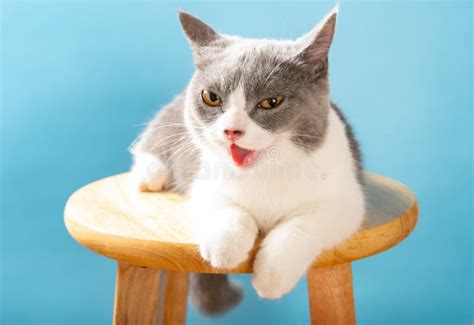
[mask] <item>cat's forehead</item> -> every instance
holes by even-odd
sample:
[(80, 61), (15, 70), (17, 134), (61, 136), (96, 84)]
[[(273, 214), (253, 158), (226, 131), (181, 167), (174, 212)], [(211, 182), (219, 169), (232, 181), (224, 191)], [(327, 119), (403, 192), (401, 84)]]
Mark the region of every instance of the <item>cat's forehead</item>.
[[(290, 64), (290, 60), (295, 51), (291, 43), (282, 41), (240, 40), (214, 56), (210, 61), (209, 66), (203, 70), (203, 75), (204, 81), (216, 90), (226, 95), (232, 93), (240, 84), (247, 90), (246, 93), (263, 93), (274, 84), (275, 78), (280, 77), (279, 72)], [(278, 80), (277, 84), (284, 82), (284, 80)]]

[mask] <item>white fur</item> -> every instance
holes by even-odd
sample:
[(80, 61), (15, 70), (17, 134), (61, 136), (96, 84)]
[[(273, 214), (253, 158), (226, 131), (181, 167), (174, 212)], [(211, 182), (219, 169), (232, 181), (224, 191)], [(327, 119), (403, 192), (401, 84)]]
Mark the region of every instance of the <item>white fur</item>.
[(217, 123), (215, 123), (215, 131), (217, 132), (216, 137), (223, 137), (224, 133), (223, 131), (227, 129), (231, 129), (246, 130), (249, 120), (246, 113), (244, 109), (246, 103), (243, 88), (240, 84), (236, 89), (231, 95), (229, 99), (229, 108), (222, 117), (218, 119)]
[[(360, 227), (365, 210), (362, 189), (358, 181), (344, 125), (334, 110), (330, 108), (327, 132), (321, 146), (310, 155), (290, 141), (291, 133), (273, 134), (258, 126), (245, 111), (245, 98), (242, 84), (227, 99), (226, 111), (211, 125), (204, 128), (204, 139), (196, 134), (193, 125), (198, 119), (190, 96), (186, 96), (184, 118), (187, 127), (200, 150), (201, 167), (209, 172), (195, 178), (189, 193), (189, 206), (195, 222), (196, 238), (202, 257), (218, 268), (234, 268), (247, 259), (259, 232), (265, 235), (260, 249), (255, 259), (253, 285), (260, 297), (276, 299), (290, 291), (321, 251), (332, 247), (348, 237)], [(132, 171), (140, 187), (151, 190), (161, 190), (167, 181), (167, 175), (163, 165), (156, 157), (142, 153), (135, 153), (135, 162)], [(246, 132), (236, 142), (238, 146), (258, 152), (258, 158), (252, 167), (235, 167), (228, 153), (229, 140), (224, 134), (225, 129), (238, 129)], [(274, 41), (264, 40), (238, 40), (224, 49), (226, 59), (236, 58), (245, 47), (258, 48)], [(285, 40), (279, 43), (288, 45), (288, 51), (297, 53), (311, 41), (330, 16), (338, 12), (337, 6), (314, 30), (294, 43)]]
[[(266, 235), (254, 263), (253, 285), (261, 297), (274, 299), (279, 298), (291, 290), (322, 250), (330, 248), (347, 238), (360, 227), (365, 210), (362, 189), (357, 179), (344, 125), (332, 108), (329, 113), (327, 134), (320, 148), (309, 154), (294, 145), (290, 140), (291, 134), (272, 134), (258, 126), (244, 111), (243, 89), (238, 88), (230, 98), (231, 102), (230, 108), (210, 127), (206, 128), (206, 142), (195, 139), (201, 150), (201, 165), (212, 172), (196, 178), (189, 194), (189, 206), (195, 221), (196, 237), (202, 257), (217, 268), (232, 269), (247, 259), (259, 231)], [(168, 181), (164, 164), (153, 155), (141, 152), (134, 152), (135, 163), (131, 171), (141, 190), (161, 190)], [(245, 135), (236, 141), (239, 146), (260, 151), (256, 166), (249, 168), (235, 167), (226, 149), (230, 142), (222, 134), (226, 128), (237, 128), (245, 130)], [(191, 131), (191, 116), (193, 110), (188, 101), (185, 106), (185, 121)]]
[[(328, 131), (323, 145), (310, 156), (290, 142), (289, 134), (272, 135), (258, 126), (247, 116), (245, 121), (239, 115), (239, 126), (246, 126), (245, 134), (237, 143), (248, 148), (258, 148), (262, 150), (257, 165), (252, 168), (234, 168), (226, 151), (216, 149), (220, 143), (215, 144), (216, 148), (197, 142), (203, 151), (202, 164), (224, 166), (232, 173), (224, 175), (214, 175), (196, 179), (190, 193), (191, 210), (196, 219), (196, 233), (202, 256), (217, 268), (233, 268), (246, 260), (259, 230), (267, 234), (255, 259), (253, 284), (260, 297), (276, 299), (289, 292), (323, 249), (330, 248), (349, 236), (360, 227), (364, 213), (364, 203), (362, 191), (355, 174), (353, 162), (343, 123), (331, 108), (329, 116)], [(215, 123), (216, 127), (227, 122), (226, 114), (238, 114), (233, 111), (226, 113)], [(302, 174), (293, 177), (284, 174), (291, 167)], [(246, 138), (253, 139), (253, 146), (245, 146)], [(275, 158), (270, 155), (271, 149), (279, 155)], [(238, 92), (232, 96), (240, 96)], [(277, 169), (280, 173), (273, 173)]]
[(136, 188), (142, 191), (162, 191), (168, 180), (168, 175), (166, 167), (158, 157), (149, 153), (138, 151), (133, 153), (134, 164), (133, 165), (131, 171), (132, 180)]
[[(244, 92), (242, 85), (239, 85), (229, 98), (229, 107), (221, 117), (211, 126), (205, 130), (207, 136), (212, 142), (212, 139), (218, 139), (219, 141), (217, 150), (221, 152), (223, 148), (222, 144), (227, 144), (231, 142), (224, 134), (224, 130), (228, 129), (241, 130), (245, 131), (245, 135), (235, 142), (240, 146), (251, 149), (260, 150), (269, 146), (273, 141), (273, 135), (260, 127), (251, 119), (249, 117), (245, 110), (245, 106), (246, 102)], [(223, 157), (225, 161), (228, 161), (228, 156), (226, 152)]]

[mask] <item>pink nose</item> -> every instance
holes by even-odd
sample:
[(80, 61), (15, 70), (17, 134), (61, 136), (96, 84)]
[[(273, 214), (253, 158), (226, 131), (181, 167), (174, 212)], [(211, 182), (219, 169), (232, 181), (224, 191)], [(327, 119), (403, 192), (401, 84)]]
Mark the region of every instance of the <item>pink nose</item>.
[(239, 130), (228, 129), (224, 130), (224, 134), (228, 137), (227, 138), (233, 141), (237, 140), (239, 138), (244, 135), (245, 132), (243, 130)]

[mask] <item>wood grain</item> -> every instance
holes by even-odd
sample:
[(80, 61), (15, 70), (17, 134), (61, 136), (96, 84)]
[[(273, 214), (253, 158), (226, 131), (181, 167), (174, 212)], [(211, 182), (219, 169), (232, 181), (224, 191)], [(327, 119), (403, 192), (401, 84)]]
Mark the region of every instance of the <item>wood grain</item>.
[(184, 272), (179, 272), (167, 271), (166, 280), (166, 286), (164, 292), (165, 298), (164, 296), (163, 313), (162, 324), (167, 325), (185, 325), (188, 287), (188, 273)]
[[(129, 174), (121, 174), (97, 181), (85, 186), (74, 193), (68, 201), (65, 210), (65, 224), (71, 235), (79, 242), (97, 253), (132, 264), (175, 271), (215, 273), (251, 273), (255, 249), (248, 260), (235, 269), (231, 270), (214, 269), (200, 257), (197, 247), (192, 238), (191, 217), (186, 208), (186, 200), (177, 194), (140, 192), (134, 190), (130, 183)], [(334, 249), (323, 253), (315, 262), (314, 266), (325, 266), (349, 262), (379, 253), (394, 246), (407, 237), (416, 225), (418, 212), (416, 199), (410, 190), (402, 184), (389, 178), (367, 173), (366, 180), (367, 212), (363, 228), (357, 233)]]
[(119, 262), (118, 267), (116, 283), (114, 314), (113, 323), (116, 325), (139, 324), (148, 325), (157, 324), (159, 314), (158, 309), (160, 283), (161, 272), (158, 270), (134, 266), (124, 262)]
[(310, 269), (307, 274), (307, 281), (309, 296), (311, 324), (316, 325), (348, 325), (355, 324), (355, 313), (352, 280), (351, 263), (345, 263), (332, 266), (316, 268)]
[(126, 324), (181, 325), (185, 325), (187, 300), (188, 280), (188, 273), (168, 271), (154, 269), (131, 265), (125, 262), (119, 262), (118, 267), (116, 285), (114, 313), (114, 325)]

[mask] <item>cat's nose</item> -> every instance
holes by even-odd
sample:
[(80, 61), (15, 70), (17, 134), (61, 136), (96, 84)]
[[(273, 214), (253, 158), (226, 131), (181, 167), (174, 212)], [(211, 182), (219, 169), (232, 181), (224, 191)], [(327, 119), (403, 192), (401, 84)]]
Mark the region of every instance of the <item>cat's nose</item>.
[(237, 140), (239, 138), (244, 135), (245, 131), (237, 129), (226, 129), (225, 131), (224, 129), (224, 134), (225, 134), (227, 138), (233, 141)]

